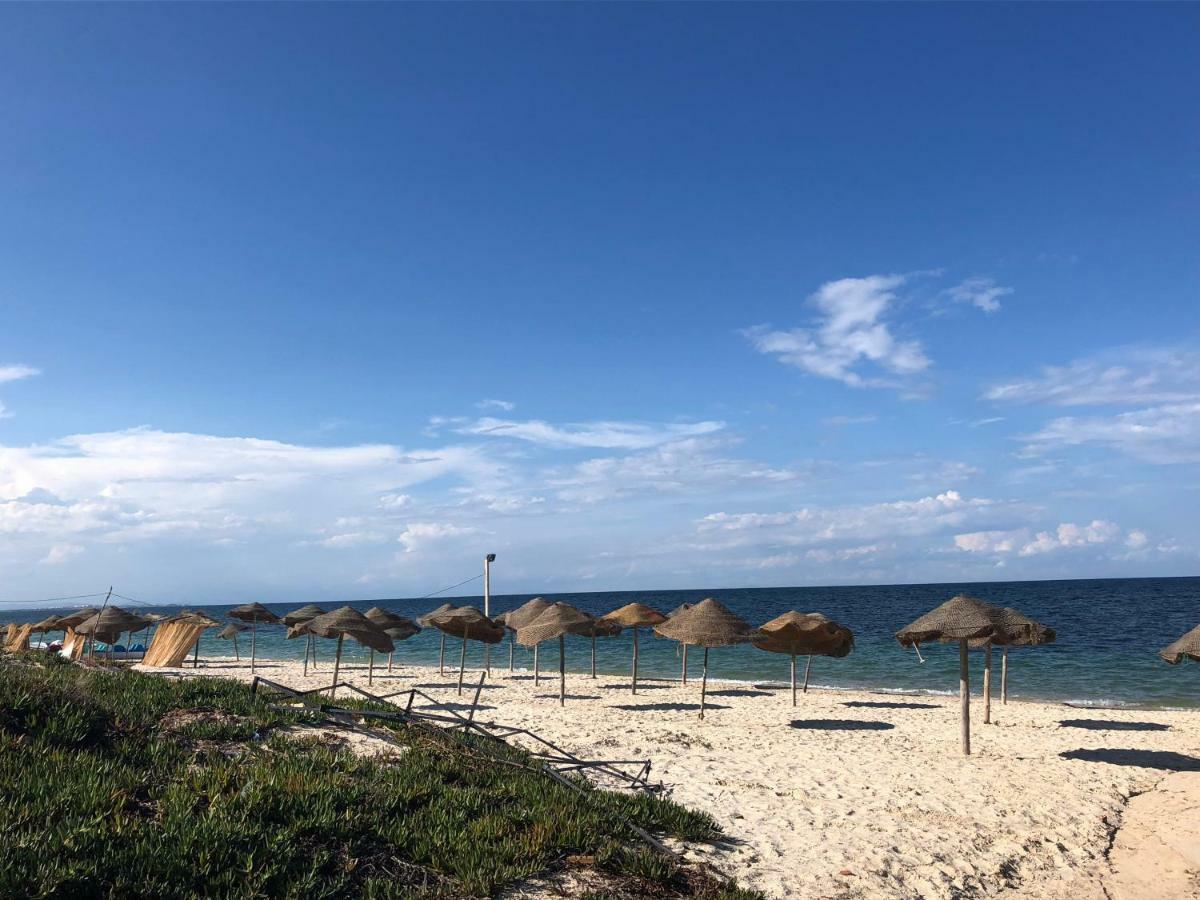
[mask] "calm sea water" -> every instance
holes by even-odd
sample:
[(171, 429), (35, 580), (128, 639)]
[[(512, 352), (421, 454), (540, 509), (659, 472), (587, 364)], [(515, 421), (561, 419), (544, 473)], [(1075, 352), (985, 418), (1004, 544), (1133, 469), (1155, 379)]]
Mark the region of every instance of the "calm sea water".
[[(1200, 578), (1151, 579), (1006, 582), (889, 586), (656, 591), (542, 595), (551, 601), (562, 600), (598, 616), (629, 602), (641, 602), (667, 612), (680, 604), (714, 596), (755, 626), (791, 609), (821, 612), (854, 630), (856, 645), (845, 659), (813, 659), (812, 685), (906, 692), (951, 693), (957, 691), (957, 644), (923, 646), (924, 664), (894, 640), (894, 632), (955, 594), (965, 592), (997, 605), (1011, 606), (1057, 629), (1056, 644), (1010, 651), (1010, 695), (1017, 698), (1048, 699), (1095, 705), (1148, 706), (1200, 706), (1200, 665), (1167, 666), (1156, 652), (1200, 622)], [(709, 678), (749, 681), (785, 681), (788, 675), (789, 658), (744, 646), (711, 650)], [(678, 645), (641, 631), (640, 673), (650, 677), (679, 677)], [(598, 668), (606, 674), (627, 673), (632, 639), (627, 632), (616, 638), (598, 640)], [(377, 600), (350, 604), (364, 611), (375, 604), (414, 618), (442, 602), (482, 605), (481, 596), (420, 600)], [(285, 639), (283, 626), (260, 626), (258, 651), (261, 658), (300, 658), (302, 643)], [(397, 662), (437, 663), (439, 632), (429, 629), (398, 646)], [(567, 638), (568, 671), (584, 671), (589, 663), (590, 641)], [(232, 654), (232, 646), (208, 632), (202, 640), (201, 655)], [(493, 595), (492, 614), (515, 608), (534, 595)], [(7, 621), (32, 621), (59, 610), (0, 612)], [(492, 647), (493, 666), (507, 667), (508, 643)], [(543, 669), (557, 669), (557, 647), (546, 646), (542, 658)], [(972, 682), (978, 692), (983, 652), (972, 652)], [(532, 652), (518, 646), (514, 654), (518, 668), (532, 666)], [(468, 644), (468, 666), (481, 665), (481, 644)], [(294, 604), (266, 604), (280, 615), (311, 600), (299, 597)], [(698, 675), (702, 651), (689, 651), (689, 671)], [(447, 640), (447, 660), (457, 665), (459, 643)], [(208, 613), (220, 619), (231, 606), (205, 606)], [(320, 642), (322, 655), (330, 654), (333, 642)], [(366, 654), (347, 649), (347, 660)], [(176, 608), (153, 607), (168, 613)], [(247, 649), (248, 633), (240, 644)]]

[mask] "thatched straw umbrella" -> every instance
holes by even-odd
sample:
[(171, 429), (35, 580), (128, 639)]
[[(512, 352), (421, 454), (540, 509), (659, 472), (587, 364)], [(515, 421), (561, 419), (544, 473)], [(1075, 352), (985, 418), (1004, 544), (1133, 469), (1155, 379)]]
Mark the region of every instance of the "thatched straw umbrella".
[(394, 648), (392, 640), (384, 630), (361, 613), (349, 606), (344, 606), (334, 611), (319, 616), (293, 627), (306, 629), (310, 633), (320, 637), (330, 638), (338, 637), (330, 699), (335, 698), (344, 637), (348, 635), (363, 645), (380, 652), (391, 652)]
[[(565, 705), (565, 653), (564, 638), (566, 634), (592, 637), (594, 643), (598, 623), (594, 617), (566, 603), (558, 602), (548, 607), (534, 622), (523, 627), (517, 631), (516, 638), (524, 646), (536, 647), (543, 641), (557, 638), (559, 643), (560, 697), (560, 705)], [(608, 631), (615, 626), (603, 626), (604, 630)]]
[(240, 652), (238, 646), (237, 638), (240, 633), (249, 629), (249, 626), (241, 623), (228, 623), (216, 636), (221, 639), (232, 640), (235, 653), (235, 659), (240, 662)]
[(288, 627), (288, 639), (300, 636), (305, 636), (304, 676), (306, 677), (310, 653), (314, 669), (316, 665), (316, 648), (314, 636), (308, 632), (297, 632), (294, 636), (291, 630), (294, 626), (306, 623), (316, 617), (325, 614), (326, 610), (315, 604), (308, 604), (284, 615), (281, 620), (284, 625)]
[[(509, 673), (513, 673), (513, 649), (516, 632), (537, 620), (552, 604), (548, 601), (541, 597), (535, 597), (523, 604), (519, 607), (504, 614), (503, 620), (499, 620), (508, 630), (510, 634), (510, 648)], [(534, 669), (535, 687), (540, 683), (540, 672), (539, 645), (535, 643), (533, 647), (534, 657)]]
[[(1005, 607), (1001, 609), (1005, 622), (1013, 637), (1009, 643), (1002, 645), (1001, 678), (1001, 703), (1007, 705), (1007, 694), (1008, 651), (1011, 646), (1036, 646), (1056, 641), (1056, 633), (1054, 629), (1027, 617), (1014, 609)], [(992, 647), (993, 641), (989, 638), (981, 638), (969, 642), (971, 649), (983, 649), (985, 653), (984, 662), (983, 684), (984, 724), (990, 724), (991, 695)]]
[[(106, 606), (103, 610), (75, 627), (75, 631), (91, 638), (93, 642), (97, 638), (109, 644), (109, 655), (112, 656), (112, 646), (122, 633), (139, 630), (147, 624), (145, 618), (131, 613), (117, 606)], [(94, 644), (90, 655), (94, 655)]]
[(970, 755), (970, 700), (968, 650), (970, 640), (988, 639), (990, 643), (1004, 645), (1029, 634), (1029, 629), (1007, 618), (1003, 610), (972, 597), (958, 595), (915, 621), (897, 633), (896, 637), (902, 646), (918, 645), (929, 640), (959, 641), (960, 674), (961, 739), (963, 755)]
[(704, 718), (707, 678), (708, 654), (710, 648), (735, 645), (751, 641), (757, 634), (751, 626), (714, 598), (707, 598), (689, 609), (655, 627), (655, 633), (682, 643), (694, 644), (704, 648), (700, 719)]
[(81, 624), (99, 613), (101, 609), (94, 607), (85, 607), (65, 616), (59, 618), (58, 625), (65, 629), (76, 629)]
[(803, 614), (793, 610), (785, 613), (763, 625), (753, 642), (756, 647), (765, 651), (791, 655), (791, 682), (793, 707), (797, 700), (796, 656), (807, 655), (808, 659), (804, 673), (803, 692), (807, 692), (812, 659), (814, 655), (842, 658), (849, 654), (854, 644), (853, 635), (850, 630), (819, 613)]
[[(164, 616), (160, 621), (182, 622), (205, 629), (221, 625), (221, 623), (204, 613), (186, 610), (168, 619)], [(194, 647), (193, 668), (198, 668), (199, 649), (202, 632), (197, 635)]]
[(45, 634), (52, 631), (65, 630), (64, 626), (60, 625), (61, 617), (55, 615), (51, 615), (35, 624), (31, 628), (31, 633)]
[[(417, 622), (421, 627), (432, 627), (432, 619), (443, 614), (458, 608), (456, 604), (447, 602), (442, 604), (434, 609), (423, 615), (418, 617)], [(444, 668), (445, 646), (446, 634), (443, 632), (440, 636), (439, 659), (439, 675), (444, 675)]]
[(1168, 664), (1177, 665), (1186, 657), (1195, 662), (1200, 662), (1200, 625), (1185, 634), (1180, 638), (1159, 652), (1159, 656)]
[(479, 641), (486, 644), (497, 644), (504, 638), (505, 628), (497, 624), (474, 607), (465, 606), (455, 608), (435, 616), (428, 617), (429, 624), (447, 635), (462, 638), (462, 646), (458, 684), (458, 694), (462, 694), (462, 686), (465, 669), (466, 645), (468, 639)]
[[(687, 662), (688, 644), (682, 644), (681, 683), (685, 686), (687, 683), (688, 666)], [(681, 613), (686, 611), (694, 605), (686, 602), (681, 604), (667, 614), (667, 618), (670, 619)]]
[(270, 624), (277, 623), (281, 621), (277, 615), (258, 603), (252, 603), (236, 607), (227, 613), (228, 617), (244, 622), (249, 622), (251, 626), (252, 646), (251, 673), (255, 673), (256, 663), (256, 625), (261, 622)]
[[(375, 606), (366, 613), (366, 617), (382, 628), (394, 641), (405, 640), (420, 632), (421, 628), (412, 620), (389, 611)], [(373, 668), (375, 651), (371, 648), (368, 683), (373, 685)], [(392, 671), (392, 661), (393, 653), (388, 654), (388, 672)]]
[(614, 624), (622, 628), (631, 628), (633, 635), (633, 645), (631, 685), (632, 693), (636, 695), (639, 655), (638, 628), (643, 627), (652, 627), (668, 621), (663, 613), (641, 603), (630, 603), (602, 617), (602, 621)]

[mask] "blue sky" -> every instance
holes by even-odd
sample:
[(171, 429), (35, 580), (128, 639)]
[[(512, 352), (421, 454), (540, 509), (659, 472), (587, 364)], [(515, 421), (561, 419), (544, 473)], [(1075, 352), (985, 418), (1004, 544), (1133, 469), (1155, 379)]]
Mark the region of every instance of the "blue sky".
[(900, 6), (0, 6), (0, 577), (15, 600), (116, 583), (147, 596), (196, 600), (422, 594), (475, 572), (483, 552), (496, 551), (499, 592), (1195, 574), (1200, 560), (1200, 335), (1197, 294), (1200, 175), (1195, 60), (1200, 14), (1194, 6)]

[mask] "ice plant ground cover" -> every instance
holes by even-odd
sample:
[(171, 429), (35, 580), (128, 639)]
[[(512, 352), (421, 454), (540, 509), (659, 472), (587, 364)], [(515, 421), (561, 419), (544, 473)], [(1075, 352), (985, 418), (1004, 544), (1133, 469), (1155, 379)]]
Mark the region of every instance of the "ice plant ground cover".
[(635, 843), (621, 823), (622, 817), (660, 836), (710, 842), (720, 834), (713, 819), (657, 797), (590, 790), (587, 799), (533, 771), (502, 765), (472, 752), (470, 741), (400, 728), (391, 731), (399, 752), (367, 758), (320, 739), (295, 738), (316, 720), (308, 713), (276, 710), (255, 699), (244, 684), (216, 679), (173, 680), (126, 671), (90, 669), (33, 654), (0, 657), (0, 817), (6, 824), (0, 847), (0, 896), (94, 896), (485, 897), (530, 878), (572, 871), (594, 896), (742, 898), (752, 896), (695, 869), (683, 868)]

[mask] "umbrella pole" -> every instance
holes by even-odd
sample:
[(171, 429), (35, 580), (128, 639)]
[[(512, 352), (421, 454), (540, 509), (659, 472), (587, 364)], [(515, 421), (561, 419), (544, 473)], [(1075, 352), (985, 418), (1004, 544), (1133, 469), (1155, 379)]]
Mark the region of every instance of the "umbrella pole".
[(193, 669), (198, 668), (198, 664), (199, 646), (201, 635), (198, 633), (194, 650), (193, 663)]
[(984, 724), (990, 724), (991, 685), (992, 647), (989, 641), (985, 650), (985, 654), (983, 678), (983, 699), (984, 715), (983, 720)]
[(796, 656), (793, 652), (791, 655), (791, 677), (792, 699), (793, 706), (797, 706), (797, 695), (796, 660)]
[(709, 648), (705, 646), (702, 680), (702, 687), (699, 719), (703, 720), (704, 716), (706, 694), (707, 674), (708, 652)]
[(803, 685), (802, 690), (803, 693), (807, 693), (812, 660), (812, 656), (811, 653), (808, 657), (806, 665)]
[(540, 682), (539, 647), (540, 645), (535, 644), (534, 649), (535, 687), (539, 686)]
[(370, 649), (369, 666), (368, 684), (373, 685), (373, 672), (375, 653), (374, 649)]
[(339, 634), (336, 652), (332, 686), (331, 689), (331, 699), (335, 698), (338, 679), (344, 634)]
[(240, 652), (238, 646), (236, 632), (233, 636), (233, 640), (235, 652), (235, 657), (236, 661), (240, 662)]
[(388, 673), (392, 672), (393, 668), (393, 661), (394, 651), (393, 653), (389, 653), (388, 658)]
[(968, 642), (964, 639), (959, 641), (960, 681), (961, 731), (962, 754), (970, 756), (970, 698), (968, 652)]
[(688, 645), (684, 642), (682, 649), (682, 684), (686, 686), (687, 682), (687, 661)]
[(311, 652), (312, 665), (315, 671), (317, 667), (317, 657), (316, 650), (315, 635), (310, 634), (308, 639)]
[(444, 676), (445, 639), (445, 635), (443, 632), (440, 639), (439, 662), (439, 676)]
[(252, 620), (252, 650), (251, 671), (252, 675), (255, 671), (256, 663), (256, 620)]
[(632, 694), (636, 695), (637, 689), (638, 660), (639, 652), (638, 629), (635, 625), (633, 629), (633, 647), (632, 670), (632, 676), (631, 680)]
[(1002, 649), (1001, 672), (1001, 701), (1002, 705), (1007, 705), (1007, 679), (1008, 657), (1008, 648), (1007, 646)]
[(591, 675), (592, 679), (596, 679), (596, 635), (593, 633), (591, 640)]
[(560, 634), (559, 639), (560, 660), (559, 658), (560, 678), (560, 706), (565, 706), (565, 660), (564, 637)]
[(467, 639), (464, 632), (464, 636), (462, 640), (462, 647), (460, 661), (460, 669), (458, 683), (458, 694), (461, 695), (465, 667), (466, 649)]
[(513, 633), (510, 631), (510, 648), (508, 668), (510, 675), (514, 673), (514, 651), (515, 641)]
[(307, 677), (307, 673), (310, 651), (310, 646), (312, 639), (311, 633), (306, 636), (303, 654), (303, 671), (304, 677)]

